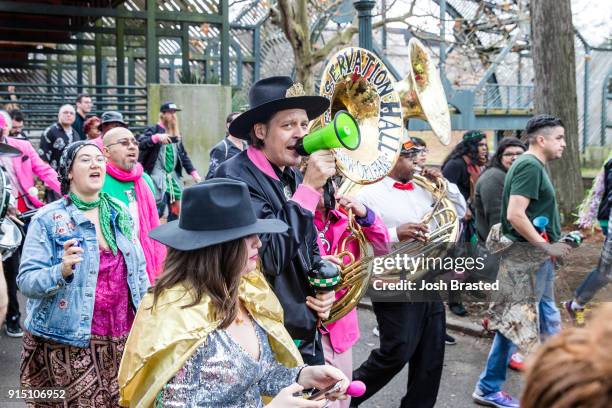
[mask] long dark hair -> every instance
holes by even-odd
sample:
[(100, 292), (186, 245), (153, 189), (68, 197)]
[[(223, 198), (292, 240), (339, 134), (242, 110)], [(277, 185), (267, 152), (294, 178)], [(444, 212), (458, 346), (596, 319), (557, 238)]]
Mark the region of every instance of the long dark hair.
[(454, 159), (463, 157), (465, 154), (469, 157), (474, 164), (478, 164), (479, 160), (478, 145), (481, 140), (485, 137), (484, 133), (477, 131), (468, 131), (464, 136), (469, 135), (467, 134), (478, 132), (482, 136), (474, 136), (463, 140), (458, 144), (454, 148), (447, 156), (443, 161), (442, 168), (444, 168), (449, 161)]
[(505, 137), (500, 142), (496, 152), (491, 159), (489, 165), (488, 163), (487, 169), (494, 167), (498, 168), (505, 172), (507, 171), (504, 167), (502, 163), (502, 157), (505, 151), (506, 150), (511, 147), (520, 147), (526, 152), (527, 148), (524, 143), (517, 138), (513, 137)]
[(211, 297), (215, 318), (221, 321), (219, 327), (222, 329), (228, 327), (237, 316), (238, 291), (242, 272), (247, 262), (247, 249), (244, 237), (235, 240), (191, 251), (184, 251), (168, 248), (164, 266), (164, 271), (155, 284), (149, 291), (153, 293), (153, 308), (163, 291), (181, 283), (194, 291), (194, 301), (190, 304), (183, 307), (187, 308), (200, 303), (204, 293)]

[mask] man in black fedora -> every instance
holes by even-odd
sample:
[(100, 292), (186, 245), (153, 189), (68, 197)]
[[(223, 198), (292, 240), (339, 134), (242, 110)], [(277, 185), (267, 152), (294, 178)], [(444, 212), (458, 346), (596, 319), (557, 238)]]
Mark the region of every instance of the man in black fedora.
[(248, 185), (253, 205), (258, 218), (282, 220), (290, 226), (285, 234), (262, 234), (260, 238), (262, 242), (260, 252), (262, 268), (284, 308), (285, 326), (298, 346), (306, 364), (324, 364), (323, 352), (317, 326), (318, 319), (327, 317), (334, 300), (334, 293), (315, 294), (307, 279), (307, 273), (320, 258), (317, 242), (317, 234), (313, 220), (315, 210), (321, 196), (320, 192), (327, 179), (335, 174), (335, 161), (330, 151), (324, 150), (313, 153), (303, 176), (296, 168), (302, 160), (295, 149), (296, 142), (306, 136), (309, 121), (319, 117), (329, 106), (329, 100), (319, 96), (305, 96), (301, 84), (292, 82), (290, 77), (271, 77), (259, 81), (253, 85), (249, 93), (250, 109), (239, 116), (230, 124), (229, 133), (250, 143), (249, 148), (222, 164), (215, 173), (215, 177), (225, 177), (243, 181)]

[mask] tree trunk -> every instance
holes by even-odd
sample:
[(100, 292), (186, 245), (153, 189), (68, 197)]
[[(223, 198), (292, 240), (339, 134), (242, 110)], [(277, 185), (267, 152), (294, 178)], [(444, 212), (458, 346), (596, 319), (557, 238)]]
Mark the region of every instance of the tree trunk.
[(295, 66), (296, 70), (296, 81), (301, 83), (307, 95), (318, 95), (318, 89), (315, 89), (315, 80), (313, 71), (310, 65), (303, 64), (296, 58)]
[(582, 181), (580, 167), (580, 158), (575, 63), (574, 36), (570, 0), (530, 0), (532, 53), (535, 78), (534, 105), (535, 113), (546, 113), (560, 117), (564, 124), (567, 145), (561, 159), (551, 162), (549, 167), (557, 195), (563, 222), (568, 222), (583, 197)]

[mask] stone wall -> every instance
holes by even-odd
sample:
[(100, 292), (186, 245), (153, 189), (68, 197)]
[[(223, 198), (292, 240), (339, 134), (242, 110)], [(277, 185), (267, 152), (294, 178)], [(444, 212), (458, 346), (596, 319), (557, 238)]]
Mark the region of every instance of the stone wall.
[(159, 116), (159, 110), (161, 103), (168, 101), (174, 102), (182, 111), (178, 113), (179, 125), (183, 139), (183, 143), (199, 174), (204, 178), (208, 170), (209, 154), (210, 148), (225, 136), (225, 118), (231, 111), (231, 88), (218, 85), (169, 84), (148, 84), (148, 124), (157, 123)]

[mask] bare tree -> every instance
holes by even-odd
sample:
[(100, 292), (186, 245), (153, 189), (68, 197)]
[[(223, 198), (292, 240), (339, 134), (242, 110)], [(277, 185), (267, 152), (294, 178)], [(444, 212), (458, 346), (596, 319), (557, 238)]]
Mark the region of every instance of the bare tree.
[[(314, 74), (313, 70), (315, 66), (329, 57), (333, 50), (340, 46), (349, 44), (352, 38), (358, 31), (357, 21), (347, 27), (340, 29), (330, 38), (326, 39), (326, 43), (321, 47), (316, 47), (311, 28), (311, 16), (315, 14), (323, 19), (322, 25), (331, 19), (341, 2), (340, 0), (331, 1), (317, 0), (278, 0), (275, 6), (270, 8), (272, 22), (281, 28), (293, 50), (296, 72), (296, 80), (302, 83), (307, 93), (314, 93)], [(407, 12), (399, 16), (382, 19), (373, 24), (373, 30), (391, 22), (406, 22), (407, 18), (411, 16), (414, 8), (415, 0), (413, 0)]]
[(578, 121), (575, 64), (574, 35), (570, 0), (532, 0), (530, 4), (532, 39), (532, 54), (534, 70), (534, 108), (537, 113), (547, 113), (560, 117), (564, 123), (567, 143), (562, 159), (552, 162), (550, 166), (551, 175), (559, 197), (559, 208), (565, 222), (569, 221), (573, 211), (582, 199), (583, 192), (580, 167)]

